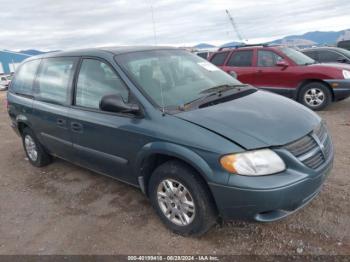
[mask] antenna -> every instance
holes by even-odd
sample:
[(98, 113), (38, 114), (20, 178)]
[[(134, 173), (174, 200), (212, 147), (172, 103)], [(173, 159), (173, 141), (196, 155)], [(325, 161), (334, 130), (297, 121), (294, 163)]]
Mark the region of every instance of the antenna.
[(232, 17), (230, 13), (227, 9), (225, 10), (228, 17), (232, 26), (234, 31), (236, 34), (238, 38), (241, 42), (244, 42), (244, 40), (240, 32), (239, 31), (237, 26), (235, 22), (233, 17)]
[(154, 40), (154, 45), (157, 45), (157, 39), (156, 30), (156, 26), (154, 16), (153, 0), (150, 0), (151, 11), (152, 21), (153, 30)]

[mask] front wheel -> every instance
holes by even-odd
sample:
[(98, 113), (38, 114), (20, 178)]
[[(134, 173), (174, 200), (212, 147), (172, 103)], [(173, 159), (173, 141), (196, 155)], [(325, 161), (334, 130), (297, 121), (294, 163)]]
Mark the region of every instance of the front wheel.
[(330, 91), (328, 87), (324, 84), (323, 83), (313, 82), (315, 83), (310, 83), (302, 87), (301, 92), (300, 90), (299, 102), (300, 102), (304, 105), (313, 110), (321, 110), (323, 109), (330, 104), (332, 100), (332, 96)]
[(169, 161), (157, 167), (150, 179), (149, 186), (149, 194), (152, 205), (157, 212), (164, 224), (175, 233), (186, 236), (189, 235), (194, 235), (198, 236), (203, 234), (209, 230), (216, 222), (217, 217), (214, 204), (209, 191), (205, 185), (204, 181), (198, 177), (198, 174), (185, 164), (179, 161)]

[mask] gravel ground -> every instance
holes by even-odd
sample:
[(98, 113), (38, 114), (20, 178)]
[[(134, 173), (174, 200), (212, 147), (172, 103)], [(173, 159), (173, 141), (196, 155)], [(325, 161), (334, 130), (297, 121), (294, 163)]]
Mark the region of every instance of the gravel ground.
[[(326, 182), (320, 195), (307, 207), (281, 221), (267, 224), (240, 222), (226, 222), (221, 226), (217, 226), (200, 238), (185, 238), (169, 232), (162, 224), (153, 211), (146, 197), (138, 190), (122, 183), (96, 174), (68, 163), (62, 160), (57, 160), (50, 166), (39, 169), (31, 166), (25, 157), (20, 140), (11, 129), (5, 107), (1, 106), (0, 113), (0, 153), (0, 254), (177, 254), (334, 254), (350, 254), (350, 118), (350, 99), (334, 104), (319, 114), (326, 120), (334, 141), (336, 153), (334, 169)], [(5, 93), (0, 93), (1, 105), (3, 104)]]

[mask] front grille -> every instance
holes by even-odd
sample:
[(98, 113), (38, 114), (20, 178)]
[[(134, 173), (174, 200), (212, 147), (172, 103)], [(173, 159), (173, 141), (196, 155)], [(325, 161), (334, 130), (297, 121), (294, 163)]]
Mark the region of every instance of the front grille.
[(332, 144), (326, 128), (323, 123), (316, 128), (313, 132), (298, 140), (289, 144), (284, 147), (286, 149), (290, 152), (296, 157), (303, 163), (307, 166), (313, 169), (316, 169), (322, 165), (330, 156), (332, 149)]
[(316, 141), (310, 136), (306, 136), (301, 139), (286, 146), (285, 148), (291, 152), (294, 156), (298, 157), (303, 155), (308, 152), (313, 150), (317, 145)]

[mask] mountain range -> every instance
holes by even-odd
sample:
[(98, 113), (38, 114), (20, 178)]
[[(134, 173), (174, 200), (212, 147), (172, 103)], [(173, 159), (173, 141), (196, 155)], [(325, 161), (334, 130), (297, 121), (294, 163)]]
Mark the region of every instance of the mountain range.
[[(299, 35), (292, 35), (288, 36), (268, 42), (270, 44), (288, 44), (297, 46), (328, 45), (335, 45), (338, 41), (345, 40), (350, 40), (350, 28), (345, 30), (337, 31), (317, 31), (309, 32)], [(212, 48), (216, 46), (205, 43), (201, 43), (193, 47), (199, 49)], [(244, 43), (238, 42), (227, 42), (219, 47), (224, 47), (241, 45)]]
[[(345, 40), (350, 40), (350, 28), (345, 30), (337, 31), (317, 31), (309, 32), (299, 35), (291, 35), (283, 37), (284, 38), (273, 40), (267, 44), (284, 44), (296, 46), (330, 45), (335, 45), (338, 41)], [(20, 51), (20, 53), (31, 55), (37, 55), (41, 54), (48, 53), (43, 51), (32, 49), (24, 50)], [(200, 43), (192, 47), (198, 49), (205, 49), (216, 48), (217, 46), (207, 43)], [(242, 45), (244, 43), (235, 41), (233, 42), (229, 42), (224, 44), (218, 47), (229, 47)]]

